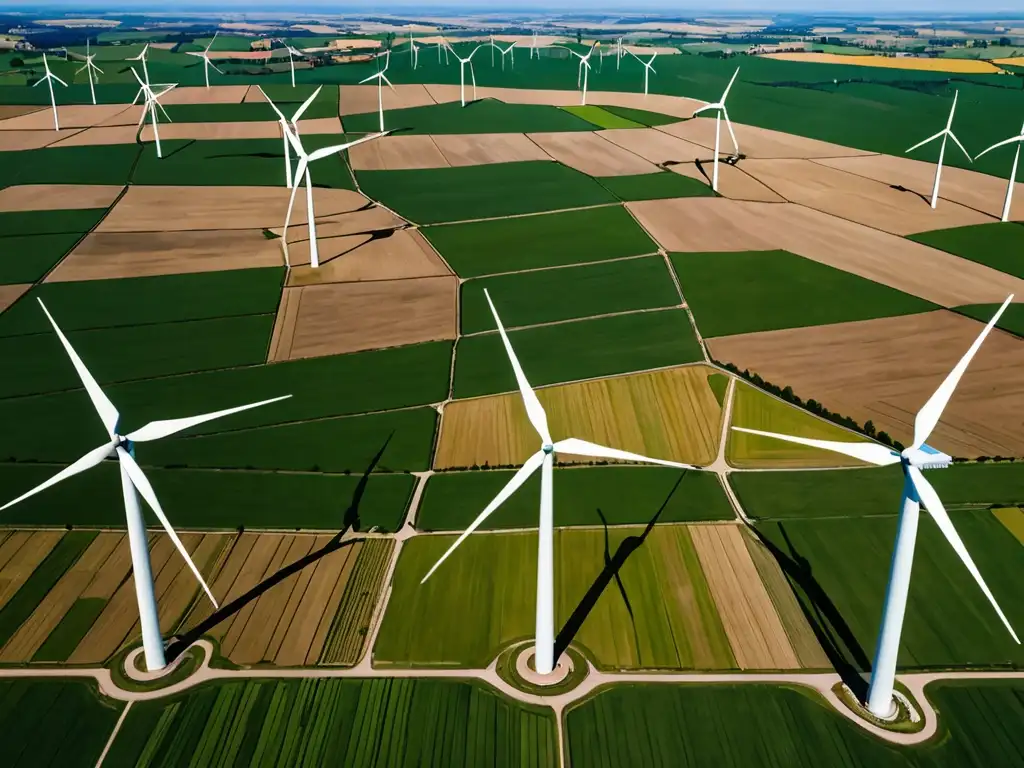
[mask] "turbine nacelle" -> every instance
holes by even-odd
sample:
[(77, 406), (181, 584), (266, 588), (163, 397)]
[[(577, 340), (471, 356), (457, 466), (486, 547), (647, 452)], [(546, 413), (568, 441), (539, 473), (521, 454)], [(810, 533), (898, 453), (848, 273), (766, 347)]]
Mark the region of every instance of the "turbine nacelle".
[(919, 448), (909, 447), (899, 454), (902, 462), (920, 469), (945, 469), (954, 463), (952, 457), (926, 444), (922, 444)]

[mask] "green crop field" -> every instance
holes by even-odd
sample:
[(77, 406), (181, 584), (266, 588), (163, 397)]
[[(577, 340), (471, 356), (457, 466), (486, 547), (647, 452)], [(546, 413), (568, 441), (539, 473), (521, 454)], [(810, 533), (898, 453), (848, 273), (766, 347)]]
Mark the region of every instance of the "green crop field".
[[(68, 337), (79, 354), (88, 362), (93, 376), (102, 384), (264, 363), (276, 315), (266, 314), (203, 320), (69, 332)], [(9, 374), (0, 385), (0, 398), (63, 391), (81, 386), (78, 376), (63, 350), (55, 333), (47, 333), (0, 338), (0, 355), (11, 361)]]
[[(231, 528), (341, 531), (359, 491), (361, 475), (340, 475), (146, 468), (146, 472), (169, 519), (177, 528), (222, 530)], [(13, 526), (78, 526), (123, 528), (125, 524), (121, 489), (116, 463), (107, 462), (47, 490), (5, 511), (3, 524)], [(377, 526), (383, 531), (394, 531), (400, 525), (413, 489), (415, 477), (404, 474), (376, 474), (368, 479), (357, 509), (360, 531)], [(0, 463), (1, 485), (12, 498), (41, 483), (61, 468), (55, 466)], [(159, 522), (146, 507), (147, 524), (159, 527)], [(53, 584), (33, 596), (32, 609)], [(0, 610), (0, 628), (8, 625)], [(13, 601), (2, 610), (9, 610)]]
[(598, 181), (621, 201), (636, 201), (671, 198), (706, 196), (715, 196), (710, 186), (702, 181), (668, 171), (663, 171), (658, 173), (623, 176), (603, 177)]
[(0, 262), (0, 284), (32, 283), (40, 279), (74, 248), (83, 236), (80, 232), (67, 234), (47, 234), (27, 236), (0, 237), (0, 248), (3, 252), (3, 258)]
[(722, 373), (713, 373), (708, 375), (708, 382), (720, 406), (724, 406), (726, 396), (728, 389), (729, 377)]
[(497, 329), (486, 300), (484, 290), (488, 290), (506, 328), (546, 323), (611, 313), (676, 306), (681, 302), (664, 259), (660, 255), (642, 258), (607, 262), (583, 266), (538, 270), (470, 280), (462, 284), (460, 314), (462, 333), (466, 334)]
[[(702, 353), (684, 310), (661, 310), (585, 320), (519, 330), (508, 334), (531, 385), (539, 386), (663, 367), (702, 360)], [(515, 378), (497, 332), (461, 338), (457, 348), (454, 378), (454, 398), (462, 398), (516, 390)]]
[(549, 160), (423, 170), (381, 171), (359, 171), (356, 176), (364, 193), (414, 222), (421, 224), (461, 221), (599, 205), (615, 202), (615, 198), (593, 178)]
[(255, 680), (209, 684), (173, 697), (134, 704), (107, 758), (110, 765), (243, 765), (247, 766), (320, 765), (363, 767), (390, 765), (477, 766), (517, 765), (553, 768), (559, 764), (554, 716), (550, 709), (513, 702), (480, 683), (429, 679)]
[[(602, 526), (602, 516), (608, 525), (646, 524), (657, 515), (659, 523), (734, 519), (734, 513), (716, 476), (706, 472), (687, 472), (665, 467), (599, 466), (595, 467), (555, 469), (555, 526)], [(427, 531), (460, 531), (466, 528), (512, 477), (512, 470), (435, 473), (428, 481), (417, 513), (416, 528)], [(481, 525), (483, 530), (522, 528), (536, 528), (538, 524), (540, 481), (538, 472)]]
[[(290, 394), (292, 398), (196, 427), (190, 434), (206, 434), (229, 430), (429, 404), (444, 401), (448, 391), (452, 343), (438, 342), (367, 352), (200, 373), (110, 385), (103, 389), (122, 414), (121, 430), (126, 433), (154, 419), (165, 419), (205, 413)], [(83, 389), (68, 392), (0, 400), (0, 458), (12, 457), (50, 461), (72, 461), (94, 446), (99, 424)]]
[[(873, 656), (886, 588), (897, 521), (896, 516), (869, 518), (842, 518), (758, 523), (756, 528), (784, 569), (808, 619), (837, 645), (833, 652), (857, 669), (867, 669)], [(909, 596), (898, 661), (903, 668), (928, 668), (964, 665), (981, 666), (1024, 665), (1024, 648), (1014, 643), (984, 595), (927, 513), (922, 510)], [(1019, 589), (1019, 574), (1024, 566), (1024, 547), (989, 511), (950, 512), (954, 525), (1012, 626), (1020, 626), (1024, 618), (1024, 598)]]
[(324, 419), (194, 437), (172, 438), (142, 445), (137, 448), (139, 461), (146, 465), (222, 468), (240, 468), (363, 473), (369, 467), (375, 455), (384, 448), (377, 469), (387, 471), (423, 471), (429, 468), (438, 413), (432, 408), (417, 408), (408, 410)]
[[(489, 221), (426, 227), (421, 231), (460, 277), (467, 278), (512, 271), (599, 261), (655, 253), (658, 247), (623, 206), (603, 206), (595, 208)], [(481, 248), (480, 243), (487, 243), (488, 248)]]
[[(509, 104), (493, 99), (479, 99), (462, 107), (459, 101), (387, 111), (385, 116), (386, 128), (399, 131), (401, 135), (440, 134), (517, 133), (579, 131), (591, 131), (598, 127), (581, 115), (575, 115), (553, 106), (524, 104)], [(377, 132), (379, 126), (379, 112), (374, 112), (344, 116), (343, 123), (346, 132), (363, 133)]]
[(136, 144), (117, 144), (102, 146), (46, 148), (4, 154), (4, 185), (53, 184), (84, 184), (115, 185), (126, 184), (142, 148)]
[[(1024, 304), (1013, 303), (1009, 305), (997, 323), (997, 327), (1019, 336), (1024, 336)], [(956, 307), (956, 311), (986, 324), (992, 319), (1000, 305), (996, 304), (982, 304)]]
[[(619, 575), (633, 614), (610, 575), (573, 638), (573, 645), (586, 651), (598, 668), (727, 669), (736, 665), (686, 526), (655, 526), (646, 540), (636, 541), (643, 529), (610, 529), (607, 541), (603, 530), (558, 530), (555, 534), (555, 626), (562, 629), (581, 605), (588, 604), (587, 593), (600, 579), (607, 557), (614, 557), (627, 538), (635, 548), (623, 561)], [(484, 668), (510, 643), (533, 638), (535, 614), (534, 578), (537, 546), (535, 533), (490, 533), (471, 536), (424, 585), (419, 581), (454, 540), (454, 536), (434, 535), (410, 538), (402, 549), (392, 583), (392, 593), (374, 650), (375, 663), (407, 667), (419, 665)], [(667, 592), (661, 587), (668, 582), (678, 585), (678, 592)], [(530, 585), (523, 588), (509, 588), (516, 584)], [(421, 630), (429, 622), (431, 633)]]
[[(106, 215), (107, 209), (79, 209), (77, 210), (59, 210), (0, 212), (0, 238), (19, 236), (35, 236), (63, 234), (80, 234), (88, 232)], [(5, 244), (4, 253), (9, 254), (10, 252)], [(14, 268), (10, 265), (4, 264), (4, 269)]]
[[(898, 514), (903, 474), (898, 466), (850, 470), (764, 473), (733, 473), (730, 481), (749, 517), (765, 519), (783, 519), (817, 517), (853, 517)], [(948, 509), (1014, 505), (1024, 502), (1024, 465), (1013, 463), (957, 464), (944, 470), (928, 472), (927, 478), (937, 491)]]
[(193, 43), (204, 50), (208, 45), (211, 51), (229, 52), (242, 52), (251, 50), (251, 44), (255, 38), (249, 37), (226, 35), (218, 35), (215, 37), (196, 38)]
[(284, 277), (284, 267), (264, 268), (131, 278), (47, 283), (33, 287), (21, 302), (0, 314), (0, 337), (54, 332), (35, 299), (41, 298), (65, 333), (80, 330), (144, 325), (276, 313)]
[(574, 106), (562, 107), (563, 110), (601, 129), (623, 129), (644, 127), (641, 123), (632, 120), (620, 115), (616, 114), (604, 107), (598, 106), (586, 105), (584, 106)]
[(678, 122), (681, 120), (677, 117), (663, 114), (651, 111), (618, 106), (604, 106), (600, 108), (614, 115), (643, 126), (652, 127)]
[(782, 251), (706, 253), (674, 253), (671, 258), (685, 297), (704, 338), (796, 327), (802, 327), (924, 312), (938, 308), (929, 302), (849, 273)]
[[(271, 106), (263, 101), (241, 103), (175, 104), (167, 105), (166, 109), (171, 122), (180, 123), (203, 123), (276, 121), (277, 117)], [(338, 117), (337, 99), (333, 100), (318, 97), (303, 114), (303, 119)], [(327, 89), (333, 92), (337, 89)]]
[(1016, 222), (994, 223), (953, 228), (910, 235), (909, 238), (916, 241), (985, 265), (1020, 278), (1024, 278), (1024, 266), (1018, 256), (1024, 247), (1024, 224)]
[(925, 692), (941, 712), (939, 719), (940, 736), (921, 746), (899, 747), (886, 744), (844, 718), (806, 689), (764, 685), (671, 686), (652, 684), (607, 687), (566, 714), (567, 745), (573, 768), (596, 768), (609, 765), (720, 766), (764, 766), (768, 768), (856, 768), (863, 766), (902, 768), (909, 766), (936, 768), (1017, 764), (1024, 753), (1024, 735), (1018, 725), (1024, 713), (1024, 689), (1018, 682), (974, 681), (962, 683), (932, 683)]
[(0, 730), (5, 734), (0, 744), (0, 763), (7, 768), (25, 768), (48, 765), (64, 768), (94, 768), (116, 724), (124, 704), (100, 697), (96, 683), (92, 681), (20, 678), (0, 681)]

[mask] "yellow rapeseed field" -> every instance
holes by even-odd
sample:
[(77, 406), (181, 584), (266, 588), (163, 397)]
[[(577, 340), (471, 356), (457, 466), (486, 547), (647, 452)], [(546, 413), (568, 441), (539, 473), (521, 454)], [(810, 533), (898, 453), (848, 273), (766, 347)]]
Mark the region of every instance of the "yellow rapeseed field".
[[(869, 55), (859, 56), (809, 52), (805, 53), (787, 53), (765, 54), (766, 58), (813, 63), (843, 64), (861, 66), (905, 69), (910, 70), (944, 72), (963, 74), (983, 74), (998, 73), (1000, 69), (991, 62), (971, 59), (935, 58), (894, 57)], [(1011, 64), (1014, 60), (1002, 60)]]
[(1024, 57), (1018, 56), (1019, 57), (997, 59), (992, 61), (994, 64), (1016, 66), (1024, 67)]

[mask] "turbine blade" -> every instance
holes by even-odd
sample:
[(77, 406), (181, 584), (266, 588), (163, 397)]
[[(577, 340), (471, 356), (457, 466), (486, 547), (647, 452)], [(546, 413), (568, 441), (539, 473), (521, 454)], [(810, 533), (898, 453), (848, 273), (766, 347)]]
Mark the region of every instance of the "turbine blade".
[(55, 75), (51, 74), (52, 78), (63, 86), (68, 87), (66, 81), (65, 83), (62, 79)]
[(381, 78), (383, 82), (387, 83), (393, 92), (395, 91), (394, 87), (390, 80), (388, 79), (384, 73), (385, 72), (381, 72)]
[(938, 495), (919, 468), (909, 465), (908, 470), (920, 501), (922, 501), (943, 534), (983, 592), (1016, 643), (1020, 644), (1019, 638), (988, 587), (955, 528)]
[(703, 112), (714, 109), (721, 109), (722, 105), (719, 101), (714, 103), (709, 103), (702, 107), (701, 107), (694, 111), (693, 116), (695, 116)]
[(1014, 296), (1011, 294), (982, 331), (966, 353), (931, 397), (919, 411), (915, 418), (915, 423), (913, 448), (919, 448), (924, 444), (939, 421), (942, 413), (964, 373), (983, 342), (1011, 302)]
[(189, 51), (184, 53), (186, 53), (186, 55), (190, 55), (194, 57), (203, 58), (205, 58), (205, 54), (202, 52), (191, 52)]
[(208, 59), (207, 60), (207, 64), (211, 67), (217, 72), (221, 74), (225, 73), (217, 67), (213, 62)]
[(303, 114), (317, 97), (321, 91), (323, 86), (320, 86), (299, 108), (294, 114), (291, 121), (293, 123), (298, 122)]
[(739, 147), (727, 109), (723, 104), (721, 111), (734, 146), (734, 151), (737, 156), (739, 155)]
[(551, 443), (551, 439), (546, 414), (539, 400), (530, 385), (511, 345), (500, 319), (487, 290), (484, 289), (485, 296), (490, 307), (515, 376), (530, 422), (541, 438), (542, 442), (546, 445)]
[(73, 463), (39, 485), (15, 499), (0, 507), (0, 512), (52, 486), (69, 477), (73, 476), (101, 463), (111, 452), (111, 446), (109, 442), (92, 450)]
[(961, 150), (965, 156), (969, 161), (973, 163), (973, 160), (969, 154), (960, 141), (951, 130), (948, 135)]
[(359, 82), (358, 84), (364, 84), (379, 77), (381, 73), (376, 73)]
[(554, 446), (556, 452), (593, 457), (662, 465), (684, 469), (694, 469), (691, 465), (648, 457), (617, 449), (606, 447), (576, 438), (570, 438), (556, 442)]
[(1021, 135), (1015, 136), (999, 142), (982, 151), (979, 155), (975, 156), (974, 160), (978, 159), (989, 152), (1000, 147), (1015, 143), (1024, 143), (1024, 132)]
[(270, 99), (267, 95), (263, 90), (261, 86), (258, 86), (259, 91), (263, 96), (266, 101), (272, 108), (282, 122), (287, 123), (287, 119), (284, 115)]
[(160, 439), (212, 420), (290, 398), (291, 394), (205, 414), (186, 418), (153, 421), (126, 436), (131, 442), (145, 442)]
[(720, 101), (724, 105), (728, 95), (737, 77), (741, 67), (737, 67), (726, 88), (724, 92)]
[(376, 133), (359, 138), (360, 139), (341, 145), (325, 148), (315, 151), (308, 156), (308, 161), (312, 162), (348, 149), (359, 144), (381, 137), (384, 134)]
[(215, 608), (219, 607), (209, 587), (166, 517), (161, 507), (153, 489), (147, 478), (132, 456), (124, 448), (117, 446), (117, 453), (122, 467), (128, 475), (132, 483), (153, 511), (166, 532), (188, 565), (213, 604)]
[(59, 338), (74, 366), (103, 424), (109, 436), (112, 437), (119, 418), (119, 412), (107, 397), (61, 330), (41, 300), (36, 298)]
[(922, 141), (905, 151), (905, 154), (912, 152), (921, 147), (943, 136), (945, 130), (939, 132), (934, 135), (929, 137)]
[(529, 458), (497, 495), (486, 507), (433, 566), (422, 579), (420, 583), (424, 583), (453, 552), (470, 535), (540, 467), (543, 462), (545, 453), (538, 451)]
[(831, 441), (805, 438), (733, 426), (732, 430), (777, 439), (797, 444), (828, 450), (858, 459), (879, 466), (883, 466), (897, 463), (901, 460), (899, 454), (879, 444), (866, 442), (853, 442)]

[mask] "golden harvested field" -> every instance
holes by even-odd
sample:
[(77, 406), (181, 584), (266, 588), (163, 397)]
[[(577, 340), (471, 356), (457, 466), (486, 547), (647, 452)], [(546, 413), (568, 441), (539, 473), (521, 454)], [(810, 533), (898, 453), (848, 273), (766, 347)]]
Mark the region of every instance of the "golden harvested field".
[(635, 154), (607, 141), (592, 133), (564, 132), (534, 133), (526, 135), (555, 160), (586, 174), (597, 177), (657, 173), (659, 168)]
[(12, 531), (0, 544), (0, 609), (4, 606), (17, 591), (24, 582), (57, 544), (63, 536), (64, 531)]
[[(743, 427), (809, 438), (850, 442), (862, 441), (866, 439), (771, 396), (744, 382), (738, 380), (734, 392), (732, 415), (732, 426)], [(864, 462), (840, 454), (731, 430), (727, 437), (726, 456), (729, 465), (740, 468), (791, 468), (865, 466)]]
[[(134, 125), (123, 125), (119, 126), (100, 126), (77, 131), (68, 137), (55, 142), (50, 146), (57, 147), (84, 146), (94, 146), (120, 144), (132, 144), (136, 142), (139, 129)], [(0, 142), (4, 137), (0, 135)]]
[(1024, 57), (1013, 57), (1009, 58), (994, 59), (991, 63), (998, 65), (1004, 65), (1024, 67)]
[(743, 537), (751, 559), (763, 585), (772, 600), (777, 614), (785, 629), (792, 648), (798, 659), (801, 667), (813, 669), (824, 669), (831, 670), (831, 664), (825, 652), (818, 641), (783, 571), (768, 549), (751, 535), (744, 535)]
[(0, 105), (0, 121), (44, 110), (46, 106), (26, 105)]
[[(822, 141), (734, 122), (734, 129), (741, 153), (747, 157), (767, 159), (786, 158), (804, 159), (811, 158), (868, 155), (872, 153)], [(698, 117), (691, 120), (660, 126), (656, 129), (713, 151), (715, 140), (715, 118)], [(724, 155), (734, 151), (731, 138), (723, 125), (720, 150)]]
[(1007, 508), (998, 508), (991, 510), (995, 516), (1014, 536), (1022, 544), (1024, 544), (1024, 512), (1018, 507), (1009, 507)]
[(993, 222), (992, 217), (950, 201), (944, 203), (939, 221), (927, 201), (914, 192), (897, 190), (886, 184), (808, 160), (794, 159), (746, 160), (741, 162), (742, 171), (757, 179), (789, 201), (893, 234), (904, 236), (941, 227), (957, 227)]
[[(293, 268), (289, 271), (287, 286), (316, 285), (330, 283), (404, 279), (451, 275), (450, 271), (418, 230), (393, 230), (383, 237), (374, 237), (368, 234), (322, 239), (318, 225), (318, 244), (321, 256), (321, 266), (316, 270), (300, 264), (303, 259), (308, 265), (308, 246), (294, 244), (290, 246)], [(383, 219), (392, 217), (383, 209), (375, 208), (359, 215), (367, 219), (374, 210), (380, 214), (373, 217), (380, 220), (382, 224), (392, 223)], [(344, 227), (340, 224), (330, 226)]]
[(648, 232), (668, 251), (711, 252), (783, 249), (948, 307), (1002, 302), (1008, 294), (1024, 292), (1024, 281), (984, 266), (887, 233), (795, 204), (774, 204), (711, 198), (688, 198), (627, 203), (628, 207)]
[(999, 68), (986, 61), (970, 59), (941, 58), (892, 57), (871, 55), (857, 56), (812, 52), (802, 53), (781, 53), (765, 54), (764, 58), (793, 61), (840, 64), (924, 71), (946, 72), (961, 74), (988, 74), (1000, 72)]
[[(240, 121), (236, 122), (202, 123), (163, 123), (160, 127), (161, 140), (181, 140), (266, 139), (281, 137), (279, 122)], [(299, 121), (300, 132), (302, 136), (321, 134), (338, 135), (341, 131), (341, 123), (337, 117), (329, 117)], [(146, 122), (141, 131), (141, 141), (150, 142), (154, 140), (152, 125)]]
[(0, 190), (0, 212), (5, 212), (107, 208), (118, 198), (124, 188), (116, 185), (19, 185)]
[(800, 666), (782, 623), (750, 557), (743, 540), (744, 534), (737, 525), (693, 525), (688, 528), (738, 666), (742, 669), (792, 669)]
[(212, 85), (208, 88), (201, 86), (184, 86), (175, 88), (160, 99), (164, 105), (193, 104), (212, 104), (241, 103), (249, 89), (249, 85)]
[(547, 154), (523, 134), (515, 133), (499, 134), (436, 135), (432, 137), (435, 144), (444, 157), (447, 163), (453, 167), (497, 163), (550, 159)]
[(122, 233), (118, 232), (95, 232), (88, 234), (45, 280), (52, 282), (105, 279), (216, 271), (282, 265), (283, 257), (279, 241), (266, 239), (261, 230), (225, 230), (219, 231)]
[[(765, 380), (791, 386), (797, 395), (812, 396), (831, 410), (849, 416), (862, 424), (868, 420), (906, 445), (911, 441), (914, 416), (973, 342), (983, 326), (978, 321), (942, 310), (906, 316), (731, 336), (707, 341), (713, 357), (759, 373)], [(1024, 344), (1015, 337), (998, 329), (992, 332), (971, 364), (929, 442), (952, 456), (1024, 455)]]
[[(339, 108), (342, 118), (348, 115), (360, 114), (378, 111), (378, 88), (376, 84), (370, 85), (340, 85), (340, 95)], [(382, 97), (384, 111), (431, 105), (436, 103), (427, 86), (416, 84), (398, 84), (393, 89), (384, 89)]]
[[(587, 98), (588, 104), (599, 106), (617, 106), (645, 110), (687, 119), (692, 117), (694, 111), (704, 105), (703, 102), (689, 98), (650, 93), (646, 97), (642, 93), (620, 92), (588, 91)], [(649, 53), (652, 49), (644, 49), (645, 53)], [(673, 48), (673, 54), (678, 51)]]
[[(137, 113), (132, 121), (131, 114), (126, 114), (129, 106), (124, 104), (98, 105), (57, 105), (58, 121), (62, 129), (88, 128), (97, 125), (131, 124), (138, 121)], [(27, 113), (0, 121), (0, 131), (17, 130), (28, 130), (53, 132), (53, 114), (51, 108)]]
[[(537, 389), (537, 393), (548, 414), (551, 430), (555, 439), (572, 436), (648, 456), (700, 465), (708, 464), (715, 459), (720, 432), (721, 409), (707, 381), (708, 367), (697, 365)], [(527, 420), (519, 394), (507, 394), (453, 402), (445, 406), (434, 466), (438, 469), (457, 466), (520, 464), (537, 449), (537, 438)], [(559, 455), (560, 463), (573, 463), (573, 456)]]
[(395, 545), (392, 539), (367, 539), (345, 585), (342, 596), (318, 661), (320, 664), (355, 665), (361, 657), (381, 588)]
[(29, 285), (0, 285), (0, 313), (10, 306), (27, 291), (33, 286)]
[[(719, 162), (719, 185), (718, 194), (728, 199), (760, 202), (781, 203), (785, 201), (780, 195), (746, 172), (741, 167)], [(699, 168), (696, 163), (682, 163), (669, 166), (667, 170), (701, 181), (710, 186), (713, 169), (711, 161), (704, 160)], [(705, 149), (705, 154), (709, 154)]]
[(448, 163), (430, 135), (388, 136), (353, 147), (348, 153), (353, 170), (397, 170), (447, 167)]

